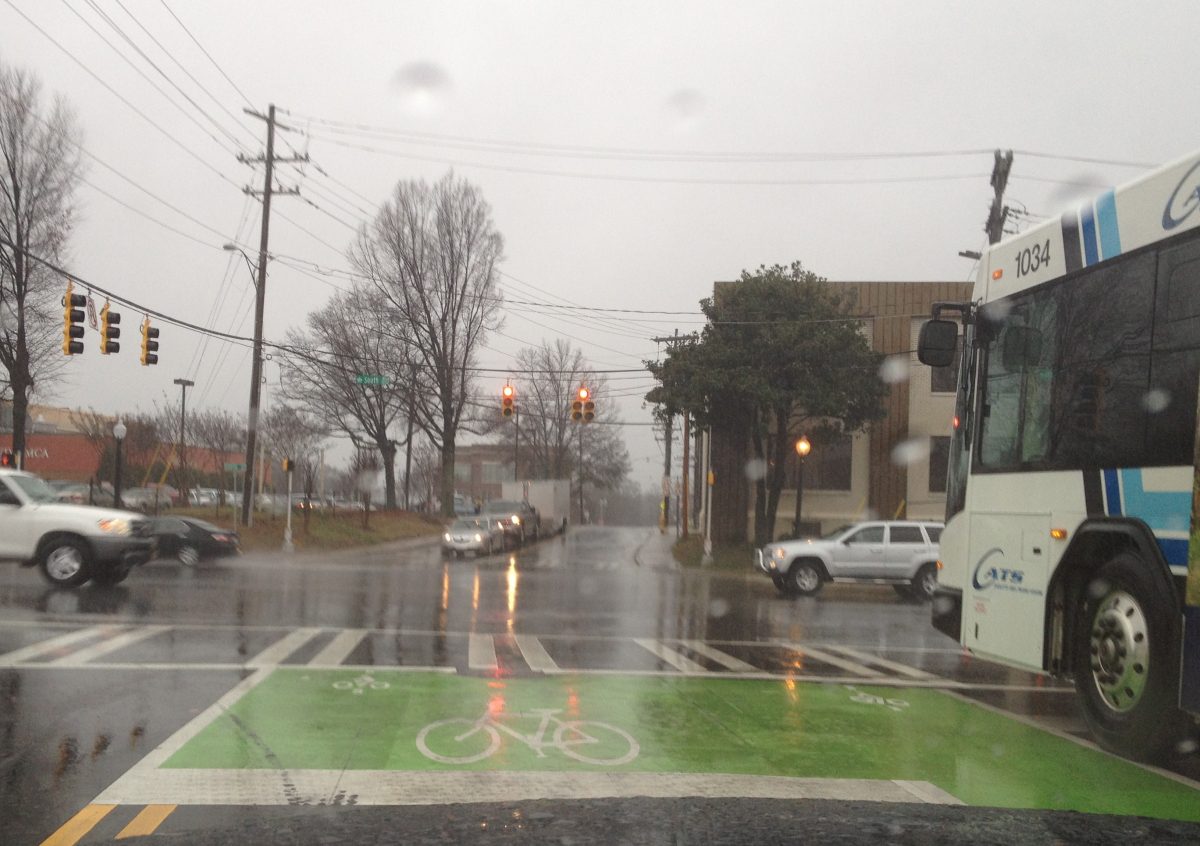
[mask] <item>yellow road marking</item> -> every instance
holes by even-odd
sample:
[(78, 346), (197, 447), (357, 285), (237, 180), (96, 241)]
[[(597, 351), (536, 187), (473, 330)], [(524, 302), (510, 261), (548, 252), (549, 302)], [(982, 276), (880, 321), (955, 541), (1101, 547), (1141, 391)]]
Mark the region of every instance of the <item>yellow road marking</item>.
[(153, 834), (161, 823), (176, 809), (177, 805), (172, 804), (168, 805), (148, 805), (116, 836), (117, 840), (141, 836), (147, 836)]
[(41, 846), (73, 846), (81, 839), (102, 819), (117, 806), (113, 804), (88, 804), (41, 844)]

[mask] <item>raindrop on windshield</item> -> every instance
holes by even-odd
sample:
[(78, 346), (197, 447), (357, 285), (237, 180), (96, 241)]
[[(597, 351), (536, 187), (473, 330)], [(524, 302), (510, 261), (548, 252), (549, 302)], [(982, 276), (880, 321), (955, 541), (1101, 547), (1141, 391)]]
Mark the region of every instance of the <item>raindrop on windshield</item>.
[(895, 384), (904, 382), (909, 379), (909, 365), (908, 354), (890, 356), (884, 359), (879, 369), (880, 379), (887, 384)]
[(418, 61), (402, 66), (392, 79), (392, 87), (402, 108), (412, 114), (430, 114), (438, 110), (449, 95), (452, 87), (449, 75), (437, 64), (427, 61)]
[(927, 438), (913, 438), (898, 443), (893, 449), (891, 455), (893, 464), (900, 466), (907, 466), (922, 461), (930, 455), (930, 446)]
[(693, 89), (680, 89), (669, 96), (664, 103), (663, 109), (668, 118), (672, 121), (676, 129), (683, 131), (691, 130), (698, 125), (705, 105), (705, 100), (699, 92)]
[(765, 460), (756, 458), (748, 461), (745, 467), (745, 474), (750, 481), (757, 481), (766, 477), (767, 467)]
[(726, 600), (722, 598), (718, 598), (711, 601), (709, 605), (709, 615), (718, 618), (723, 617), (730, 612), (730, 603)]
[(1141, 402), (1143, 407), (1148, 413), (1155, 414), (1163, 412), (1170, 404), (1171, 396), (1169, 391), (1161, 388), (1153, 388), (1143, 395)]

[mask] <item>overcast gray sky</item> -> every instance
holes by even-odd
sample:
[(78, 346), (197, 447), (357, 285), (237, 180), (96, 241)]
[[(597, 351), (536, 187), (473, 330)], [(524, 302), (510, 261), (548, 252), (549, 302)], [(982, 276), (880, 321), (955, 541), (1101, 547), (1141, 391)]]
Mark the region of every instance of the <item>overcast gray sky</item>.
[[(1037, 216), (1057, 213), (1076, 198), (1138, 175), (1139, 167), (1081, 162), (1054, 155), (1157, 165), (1200, 145), (1193, 83), (1200, 78), (1200, 2), (1053, 2), (1002, 3), (866, 2), (348, 2), (180, 0), (0, 0), (0, 60), (33, 70), (77, 110), (91, 160), (68, 264), (78, 275), (162, 311), (237, 334), (251, 334), (253, 297), (248, 269), (220, 248), (228, 240), (258, 247), (258, 214), (239, 188), (263, 179), (234, 155), (261, 153), (264, 126), (241, 110), (275, 103), (298, 130), (281, 138), (314, 161), (301, 172), (281, 167), (279, 182), (300, 187), (303, 198), (278, 198), (272, 213), (271, 252), (336, 270), (355, 225), (403, 178), (437, 179), (450, 166), (483, 188), (507, 245), (501, 287), (509, 299), (602, 308), (692, 311), (714, 282), (761, 264), (798, 260), (833, 280), (964, 280), (973, 270), (956, 252), (982, 245), (991, 153), (838, 160), (832, 155), (1017, 149), (1008, 198)], [(159, 367), (137, 365), (136, 315), (126, 314), (122, 354), (102, 359), (93, 333), (53, 402), (116, 412), (178, 394), (171, 380), (185, 375), (197, 381), (195, 401), (245, 412), (250, 353), (164, 325)], [(657, 354), (651, 336), (699, 328), (699, 314), (632, 316), (511, 305), (479, 363), (508, 368), (520, 346), (570, 336), (601, 369), (628, 369)], [(279, 339), (344, 282), (275, 262), (268, 282), (266, 336)], [(639, 397), (651, 384), (646, 375), (613, 374), (606, 403), (630, 423), (649, 423)], [(661, 452), (648, 426), (626, 427), (636, 481), (648, 485), (661, 475)], [(128, 43), (133, 41), (204, 110), (191, 106)], [(192, 221), (150, 198), (122, 176), (194, 217)], [(174, 12), (219, 66), (220, 72), (170, 14)], [(143, 111), (140, 117), (97, 78)], [(169, 94), (160, 95), (125, 59)], [(19, 13), (64, 47), (78, 65)], [(499, 391), (501, 376), (480, 384)]]

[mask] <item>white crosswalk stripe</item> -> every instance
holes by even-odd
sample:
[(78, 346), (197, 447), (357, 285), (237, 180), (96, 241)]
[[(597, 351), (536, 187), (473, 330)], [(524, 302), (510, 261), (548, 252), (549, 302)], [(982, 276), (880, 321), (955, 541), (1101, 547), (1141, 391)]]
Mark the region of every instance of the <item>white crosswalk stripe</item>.
[(704, 673), (708, 672), (707, 668), (656, 640), (635, 638), (635, 642), (655, 655), (668, 664), (683, 672), (696, 673)]
[(314, 657), (308, 662), (309, 666), (336, 666), (341, 664), (358, 646), (367, 633), (364, 629), (351, 629), (341, 631)]
[(97, 625), (81, 629), (51, 638), (10, 652), (0, 656), (0, 666), (8, 666), (70, 646), (83, 641), (104, 636), (116, 632), (120, 632), (125, 627), (108, 625)]
[(882, 676), (881, 672), (870, 668), (862, 664), (807, 645), (782, 642), (779, 645), (792, 650), (821, 662), (838, 668), (862, 678), (868, 678)]
[(825, 648), (861, 662), (875, 665), (907, 677), (918, 679), (930, 679), (937, 678), (934, 674), (879, 656), (862, 652), (848, 647), (838, 646), (826, 646)]
[(732, 671), (742, 673), (752, 673), (761, 672), (760, 668), (756, 667), (749, 663), (708, 645), (702, 641), (694, 640), (679, 641), (693, 651), (711, 660)]
[(529, 635), (514, 635), (514, 639), (524, 659), (529, 666), (531, 670), (541, 672), (555, 672), (559, 670), (558, 665), (548, 653), (539, 639)]
[(52, 662), (57, 666), (82, 666), (98, 658), (109, 655), (122, 649), (170, 630), (170, 626), (163, 625), (147, 626), (124, 632), (115, 636), (61, 657)]
[(471, 670), (494, 670), (498, 668), (498, 663), (493, 635), (473, 633), (469, 635), (468, 652), (468, 665)]
[(293, 653), (319, 634), (321, 630), (316, 628), (301, 628), (286, 635), (245, 663), (247, 667), (264, 667), (278, 665)]

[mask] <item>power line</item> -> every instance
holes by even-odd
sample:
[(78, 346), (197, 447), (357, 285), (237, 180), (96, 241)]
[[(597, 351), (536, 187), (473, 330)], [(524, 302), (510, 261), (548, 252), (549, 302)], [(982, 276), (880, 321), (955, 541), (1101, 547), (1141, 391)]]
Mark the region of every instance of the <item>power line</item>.
[(13, 0), (2, 0), (7, 5), (97, 82), (130, 109), (191, 157), (229, 184), (237, 188), (237, 184), (199, 154), (194, 151), (149, 117), (115, 89), (96, 74), (85, 64), (16, 6)]
[(224, 78), (243, 99), (247, 106), (253, 108), (253, 103), (221, 67), (166, 2), (166, 0), (160, 0), (161, 4), (200, 50)]

